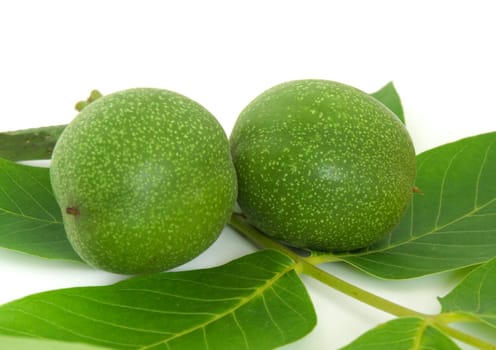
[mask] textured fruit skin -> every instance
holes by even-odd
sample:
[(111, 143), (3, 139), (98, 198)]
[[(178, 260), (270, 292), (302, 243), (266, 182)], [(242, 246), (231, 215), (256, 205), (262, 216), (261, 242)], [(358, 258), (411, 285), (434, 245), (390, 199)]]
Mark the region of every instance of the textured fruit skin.
[(390, 110), (370, 96), (355, 88), (331, 81), (321, 80), (297, 80), (278, 85), (266, 91), (252, 101), (241, 113), (235, 124), (230, 139), (233, 160), (238, 174), (238, 202), (249, 222), (265, 233), (294, 246), (326, 251), (344, 251), (357, 249), (369, 245), (390, 231), (399, 221), (411, 197), (415, 179), (415, 152), (411, 139), (404, 126)]
[(64, 131), (54, 149), (50, 172), (54, 194), (61, 208), (68, 239), (81, 258), (95, 267), (116, 273), (133, 274), (165, 270), (179, 265), (197, 256), (216, 240), (231, 213), (236, 198), (236, 177), (229, 150), (228, 140), (220, 124), (206, 109), (186, 97), (167, 90), (144, 88), (119, 91), (103, 97), (85, 107)]

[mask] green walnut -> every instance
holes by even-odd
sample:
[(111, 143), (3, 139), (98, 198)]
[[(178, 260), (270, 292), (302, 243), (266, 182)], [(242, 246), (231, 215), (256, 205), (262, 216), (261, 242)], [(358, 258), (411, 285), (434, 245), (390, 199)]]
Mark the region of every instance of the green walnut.
[(232, 156), (238, 175), (238, 202), (248, 221), (264, 233), (293, 246), (326, 251), (346, 251), (366, 247), (391, 231), (401, 218), (412, 196), (415, 174), (415, 152), (410, 136), (402, 123), (389, 109), (369, 95), (357, 89), (337, 82), (322, 80), (298, 80), (284, 83), (267, 90), (253, 100), (241, 113), (235, 124), (230, 139)]
[(64, 225), (69, 240), (76, 252), (89, 264), (114, 273), (135, 274), (165, 270), (187, 262), (201, 253), (215, 241), (230, 216), (236, 197), (236, 177), (230, 154), (227, 136), (217, 120), (204, 108), (189, 98), (168, 90), (145, 88), (137, 88), (117, 92), (97, 99), (86, 106), (82, 110), (63, 132), (54, 149), (50, 172), (54, 195), (62, 211)]

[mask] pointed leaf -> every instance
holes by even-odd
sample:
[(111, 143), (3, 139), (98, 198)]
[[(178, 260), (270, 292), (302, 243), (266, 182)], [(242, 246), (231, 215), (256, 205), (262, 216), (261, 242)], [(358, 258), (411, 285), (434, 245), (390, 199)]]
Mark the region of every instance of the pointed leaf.
[(369, 331), (362, 335), (350, 344), (340, 350), (382, 350), (386, 349), (391, 350), (430, 350), (434, 349), (453, 350), (461, 349), (449, 338), (435, 328), (426, 324), (425, 321), (419, 318), (399, 318), (381, 325)]
[(496, 328), (496, 258), (477, 268), (467, 275), (463, 281), (447, 295), (440, 299), (443, 313), (458, 313), (470, 316), (492, 327)]
[(72, 343), (63, 342), (40, 339), (36, 339), (20, 337), (0, 336), (0, 342), (2, 349), (15, 350), (25, 350), (29, 349), (44, 350), (109, 350), (109, 348), (97, 347), (92, 345)]
[(53, 149), (58, 138), (65, 128), (65, 125), (60, 125), (58, 126), (54, 126), (8, 132), (0, 133), (0, 157), (6, 159), (14, 161), (27, 160), (50, 159)]
[(424, 194), (414, 194), (412, 202), (401, 222), (389, 236), (364, 251), (341, 256), (343, 260), (371, 274), (384, 278), (398, 279), (415, 277), (455, 269), (486, 262), (496, 256), (496, 133), (490, 133), (464, 139), (441, 146), (421, 154), (417, 158), (417, 175), (416, 184)]
[(389, 83), (376, 92), (369, 94), (381, 102), (387, 107), (394, 113), (395, 113), (400, 120), (405, 124), (404, 112), (403, 109), (400, 97), (394, 86), (393, 82), (389, 82)]
[(80, 342), (121, 349), (272, 349), (298, 339), (311, 331), (316, 322), (315, 313), (305, 287), (294, 270), (296, 264), (285, 255), (271, 250), (265, 250), (248, 255), (216, 268), (182, 272), (171, 272), (132, 278), (110, 286), (74, 288), (37, 294), (0, 306), (0, 334), (37, 337), (63, 341)]
[(70, 245), (66, 237), (59, 208), (53, 196), (49, 178), (49, 170), (45, 168), (33, 167), (17, 164), (0, 158), (0, 247), (11, 249), (47, 258), (63, 259), (81, 261)]

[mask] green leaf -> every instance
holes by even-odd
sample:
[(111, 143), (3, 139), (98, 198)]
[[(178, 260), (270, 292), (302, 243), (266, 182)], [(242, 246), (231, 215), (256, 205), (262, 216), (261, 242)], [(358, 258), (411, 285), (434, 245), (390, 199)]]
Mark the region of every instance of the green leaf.
[(443, 313), (457, 313), (470, 316), (470, 317), (492, 327), (496, 328), (496, 258), (489, 262), (480, 266), (467, 275), (463, 281), (447, 295), (440, 299)]
[(460, 348), (449, 338), (435, 328), (426, 324), (425, 320), (418, 318), (400, 318), (388, 322), (377, 327), (369, 331), (362, 335), (350, 344), (340, 350), (431, 350), (435, 349), (452, 350), (459, 350)]
[(62, 341), (81, 342), (121, 349), (272, 349), (301, 338), (312, 330), (316, 323), (316, 316), (311, 301), (303, 284), (294, 270), (296, 265), (289, 257), (272, 250), (265, 250), (248, 255), (216, 268), (181, 272), (168, 272), (132, 278), (110, 286), (100, 287), (83, 287), (52, 291), (34, 295), (0, 306), (0, 334), (47, 338)]
[(55, 341), (40, 339), (35, 339), (19, 337), (0, 336), (0, 342), (2, 349), (15, 350), (25, 350), (29, 349), (44, 350), (108, 350), (109, 348), (98, 347), (90, 345), (84, 344), (71, 343)]
[(393, 82), (389, 82), (389, 83), (376, 92), (369, 94), (373, 97), (380, 101), (394, 113), (396, 114), (401, 121), (405, 124), (405, 120), (404, 113), (400, 97), (394, 86)]
[(384, 278), (396, 279), (409, 278), (456, 269), (486, 262), (496, 256), (496, 133), (490, 133), (464, 139), (438, 147), (418, 155), (416, 184), (424, 194), (414, 194), (412, 202), (400, 224), (384, 239), (365, 250), (354, 254), (345, 254), (339, 257), (347, 262), (371, 274)]
[(65, 125), (61, 125), (57, 126), (54, 126), (0, 133), (0, 157), (6, 159), (14, 161), (46, 159), (50, 159), (55, 144), (60, 135), (65, 128)]
[(81, 261), (77, 254), (75, 253), (66, 237), (62, 221), (61, 213), (52, 193), (49, 177), (49, 170), (46, 168), (32, 167), (13, 163), (0, 158), (0, 246), (6, 248), (47, 258)]

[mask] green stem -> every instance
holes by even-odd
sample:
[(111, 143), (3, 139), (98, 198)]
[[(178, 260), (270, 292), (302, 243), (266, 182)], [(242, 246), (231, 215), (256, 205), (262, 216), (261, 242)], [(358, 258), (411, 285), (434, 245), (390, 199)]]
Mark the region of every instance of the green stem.
[(395, 303), (369, 292), (332, 275), (316, 266), (315, 263), (319, 261), (329, 261), (330, 255), (323, 255), (321, 260), (319, 255), (306, 257), (301, 256), (283, 245), (261, 233), (247, 222), (241, 214), (235, 213), (231, 217), (229, 225), (259, 246), (277, 250), (291, 257), (295, 262), (295, 269), (298, 273), (302, 273), (314, 278), (324, 284), (360, 301), (390, 314), (400, 317), (418, 317), (423, 319), (428, 323), (454, 338), (483, 350), (496, 350), (495, 346), (471, 335), (458, 330), (446, 325), (459, 319), (450, 317), (442, 315), (428, 315), (405, 307)]
[(229, 224), (242, 233), (247, 237), (256, 243), (264, 247), (278, 250), (291, 257), (297, 264), (297, 271), (312, 277), (324, 284), (335, 289), (360, 301), (391, 314), (401, 317), (408, 316), (414, 316), (424, 318), (429, 316), (423, 314), (392, 302), (388, 300), (366, 291), (337, 277), (326, 272), (314, 265), (311, 261), (312, 257), (306, 258), (299, 255), (275, 241), (262, 234), (243, 219), (241, 215), (237, 214), (233, 214)]
[(424, 318), (428, 316), (428, 315), (420, 313), (416, 311), (395, 303), (369, 292), (326, 272), (314, 265), (303, 260), (301, 263), (303, 264), (302, 273), (303, 273), (316, 279), (322, 283), (358, 300), (390, 314), (400, 317), (419, 317)]
[(331, 253), (319, 253), (312, 255), (305, 259), (310, 263), (315, 265), (319, 265), (323, 263), (342, 261), (342, 259), (338, 256)]
[(496, 350), (496, 346), (482, 340), (482, 339), (478, 338), (449, 326), (444, 323), (434, 320), (433, 325), (446, 334), (458, 340), (482, 350)]
[(463, 322), (467, 323), (474, 322), (478, 322), (479, 320), (475, 317), (471, 315), (458, 312), (449, 312), (447, 313), (443, 313), (435, 316), (435, 320), (444, 324), (447, 324), (457, 322)]

